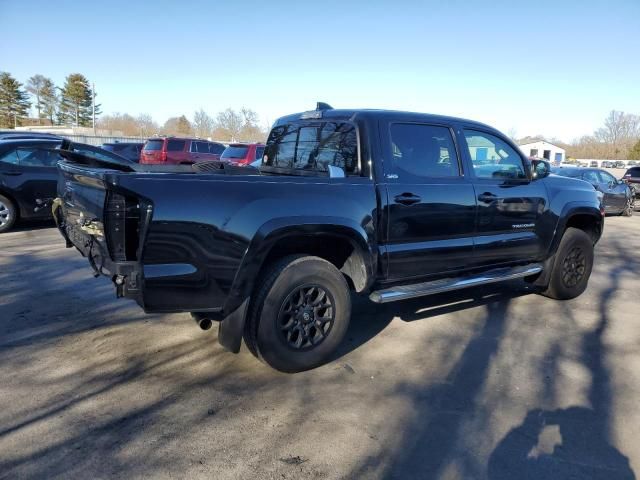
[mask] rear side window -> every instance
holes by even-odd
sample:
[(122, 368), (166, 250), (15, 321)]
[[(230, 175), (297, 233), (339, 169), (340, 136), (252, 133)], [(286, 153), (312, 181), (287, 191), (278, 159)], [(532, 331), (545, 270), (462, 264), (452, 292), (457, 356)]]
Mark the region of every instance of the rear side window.
[(464, 134), (476, 177), (486, 179), (527, 179), (524, 168), (522, 157), (510, 146), (506, 142), (494, 135), (480, 131), (468, 130), (464, 130)]
[(399, 175), (406, 176), (429, 177), (446, 177), (459, 176), (460, 172), (452, 136), (448, 127), (419, 124), (405, 124), (397, 123), (391, 125), (390, 129), (393, 164)]
[(357, 139), (355, 126), (345, 122), (321, 122), (312, 124), (290, 124), (274, 127), (271, 132), (264, 151), (265, 157), (264, 165), (268, 166), (295, 169), (326, 172), (329, 165), (340, 167), (347, 173), (355, 173), (357, 168)]
[(185, 140), (168, 140), (167, 145), (167, 151), (183, 151), (185, 147)]
[(51, 167), (55, 166), (60, 157), (56, 152), (51, 151), (40, 148), (25, 148), (21, 147), (16, 150), (16, 152), (18, 159), (18, 164), (24, 166), (43, 167), (41, 166)]
[(16, 151), (16, 149), (13, 149), (0, 155), (0, 162), (3, 162), (13, 164), (17, 164), (18, 162), (18, 157)]
[[(209, 145), (208, 142), (194, 142), (195, 144), (195, 150), (199, 153), (203, 153), (208, 154), (210, 153), (209, 149)], [(192, 152), (194, 149), (192, 145), (192, 147)]]
[(265, 147), (263, 146), (258, 146), (256, 149), (256, 157), (255, 155), (256, 160), (262, 160), (262, 158), (264, 154)]
[(143, 151), (157, 151), (162, 150), (163, 145), (165, 140), (161, 139), (157, 139), (159, 140), (148, 140), (145, 145), (143, 149)]

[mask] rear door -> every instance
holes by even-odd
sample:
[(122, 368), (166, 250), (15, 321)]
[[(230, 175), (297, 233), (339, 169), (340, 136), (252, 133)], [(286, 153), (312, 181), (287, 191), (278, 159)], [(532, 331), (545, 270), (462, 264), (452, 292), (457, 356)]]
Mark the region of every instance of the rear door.
[(437, 273), (460, 270), (468, 267), (473, 254), (473, 240), (476, 210), (476, 202), (472, 183), (463, 174), (451, 126), (439, 124), (391, 122), (380, 124), (384, 150), (384, 178), (380, 186), (386, 190), (387, 200), (384, 215), (387, 227), (385, 242), (388, 280), (410, 279)]
[(470, 168), (478, 204), (474, 259), (479, 266), (484, 266), (508, 262), (515, 259), (526, 260), (541, 258), (546, 250), (546, 246), (537, 222), (541, 214), (547, 207), (546, 203), (547, 195), (543, 181), (530, 181), (527, 172), (528, 164), (516, 148), (496, 133), (473, 127), (462, 129), (460, 143), (465, 145), (464, 152)]
[(41, 207), (43, 202), (55, 198), (56, 194), (57, 175), (56, 164), (59, 159), (58, 153), (48, 150), (57, 147), (60, 142), (53, 142), (20, 146), (9, 152), (0, 161), (0, 175), (5, 185), (9, 188), (20, 204), (21, 215), (32, 217), (46, 217), (50, 215), (50, 209)]

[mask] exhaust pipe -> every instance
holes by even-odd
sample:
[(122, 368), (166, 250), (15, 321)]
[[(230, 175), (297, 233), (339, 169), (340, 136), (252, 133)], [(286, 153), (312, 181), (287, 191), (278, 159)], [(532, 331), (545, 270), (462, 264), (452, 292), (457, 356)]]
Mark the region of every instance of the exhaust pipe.
[(195, 320), (199, 327), (203, 330), (209, 330), (212, 326), (212, 320), (201, 313), (191, 313), (192, 318)]

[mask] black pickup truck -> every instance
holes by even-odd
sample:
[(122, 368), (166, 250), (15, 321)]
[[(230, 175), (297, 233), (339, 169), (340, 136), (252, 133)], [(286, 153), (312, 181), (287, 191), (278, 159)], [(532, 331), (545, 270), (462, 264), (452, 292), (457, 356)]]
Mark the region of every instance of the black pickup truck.
[(537, 286), (544, 295), (558, 299), (575, 298), (585, 290), (593, 262), (593, 248), (603, 230), (604, 214), (593, 186), (583, 181), (550, 175), (547, 162), (530, 161), (507, 137), (487, 125), (462, 119), (416, 113), (373, 110), (339, 110), (320, 103), (318, 109), (280, 118), (271, 130), (260, 167), (229, 167), (214, 162), (176, 173), (144, 172), (63, 150), (54, 215), (64, 239), (87, 257), (95, 272), (110, 276), (119, 296), (135, 299), (146, 312), (191, 312), (203, 329), (219, 321), (219, 342), (230, 351), (239, 352), (242, 338), (254, 354), (278, 370), (293, 372), (312, 368), (326, 361), (344, 337), (350, 318), (350, 291), (367, 292), (373, 302), (383, 303), (521, 277)]

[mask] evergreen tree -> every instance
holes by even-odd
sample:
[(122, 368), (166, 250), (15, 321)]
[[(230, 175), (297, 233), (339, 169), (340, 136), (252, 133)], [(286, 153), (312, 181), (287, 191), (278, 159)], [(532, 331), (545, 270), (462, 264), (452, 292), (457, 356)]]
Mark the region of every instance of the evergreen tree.
[(28, 98), (28, 94), (21, 89), (22, 85), (7, 72), (0, 72), (0, 128), (14, 128), (15, 125), (22, 125), (21, 118), (27, 116), (30, 105)]
[[(75, 73), (67, 76), (64, 87), (61, 90), (59, 116), (61, 123), (87, 127), (92, 125), (92, 111), (93, 93), (90, 87), (89, 81), (81, 74)], [(100, 112), (100, 105), (95, 105), (96, 117)]]

